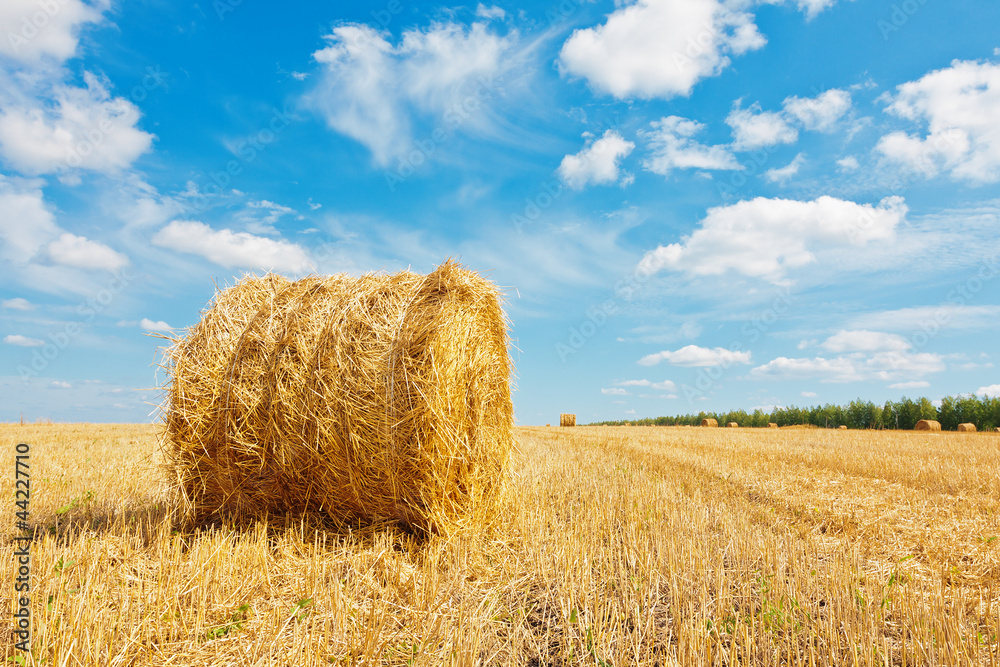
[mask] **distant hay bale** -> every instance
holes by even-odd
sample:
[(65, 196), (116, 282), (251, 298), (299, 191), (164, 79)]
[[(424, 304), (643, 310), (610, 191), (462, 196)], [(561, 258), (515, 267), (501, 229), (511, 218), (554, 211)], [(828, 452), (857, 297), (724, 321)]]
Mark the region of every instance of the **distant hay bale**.
[(739, 426), (740, 425), (736, 422), (730, 422), (727, 424), (727, 428), (738, 428)]
[(768, 424), (768, 428), (778, 428), (778, 424), (776, 423), (771, 422), (769, 423)]
[(994, 432), (999, 433), (1000, 433), (1000, 427), (996, 427), (995, 429), (994, 427)]
[(199, 322), (167, 351), (165, 364), (171, 378), (167, 395), (165, 452), (174, 481), (194, 522), (235, 521), (289, 512), (317, 512), (342, 526), (398, 522), (427, 533), (445, 534), (495, 520), (513, 443), (507, 323), (495, 284), (449, 260), (427, 276), (412, 273), (312, 276), (293, 282), (277, 275), (249, 276), (217, 294)]
[(576, 418), (575, 414), (562, 413), (560, 416), (560, 427), (575, 427), (576, 423)]
[(845, 425), (841, 425), (837, 428), (840, 430), (847, 430), (848, 428), (849, 427)]
[(940, 421), (923, 419), (918, 421), (915, 426), (915, 430), (920, 431), (942, 431)]
[(701, 426), (706, 427), (718, 427), (718, 423), (716, 419), (712, 418), (706, 418), (701, 421)]
[(957, 430), (960, 432), (976, 432), (977, 430), (975, 424), (971, 423), (963, 423), (958, 425)]

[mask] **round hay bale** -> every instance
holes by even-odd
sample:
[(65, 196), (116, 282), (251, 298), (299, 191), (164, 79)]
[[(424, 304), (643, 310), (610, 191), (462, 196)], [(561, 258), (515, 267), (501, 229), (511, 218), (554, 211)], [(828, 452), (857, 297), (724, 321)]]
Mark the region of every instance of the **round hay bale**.
[(249, 276), (217, 294), (199, 322), (167, 351), (168, 388), (165, 449), (170, 470), (194, 522), (240, 520), (290, 512), (319, 512), (342, 526), (396, 521), (427, 533), (444, 534), (495, 520), (513, 443), (507, 324), (496, 285), (449, 260), (427, 276), (412, 273), (312, 276), (293, 282), (277, 275)]
[(958, 425), (957, 430), (960, 432), (976, 432), (977, 430), (975, 424), (971, 423), (963, 423)]
[(942, 430), (940, 421), (923, 419), (918, 421), (915, 426), (915, 430), (920, 431), (933, 431), (937, 432)]
[(840, 425), (838, 428), (838, 430), (846, 430), (849, 428), (845, 425)]
[(739, 426), (740, 425), (736, 422), (730, 422), (727, 424), (727, 428), (738, 428)]
[(576, 423), (576, 418), (575, 414), (562, 413), (560, 416), (560, 427), (575, 427)]
[(768, 424), (768, 428), (774, 428), (774, 429), (778, 428), (778, 424), (776, 423), (771, 422), (769, 423)]
[(706, 418), (701, 421), (701, 426), (706, 427), (718, 427), (718, 423), (716, 419), (712, 418)]

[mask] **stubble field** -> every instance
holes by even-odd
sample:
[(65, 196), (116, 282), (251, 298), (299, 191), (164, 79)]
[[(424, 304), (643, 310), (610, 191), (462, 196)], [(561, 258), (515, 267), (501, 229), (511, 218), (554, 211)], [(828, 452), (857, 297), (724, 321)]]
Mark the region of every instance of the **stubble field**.
[[(1000, 436), (993, 434), (622, 427), (520, 428), (503, 523), (493, 532), (423, 540), (390, 526), (337, 535), (313, 521), (287, 517), (248, 529), (189, 530), (175, 523), (159, 466), (157, 427), (126, 425), (2, 425), (0, 431), (6, 470), (0, 481), (8, 516), (0, 523), (4, 554), (0, 568), (1, 658), (25, 657), (25, 664), (66, 665), (830, 665), (1000, 665)], [(17, 442), (31, 443), (32, 656), (14, 651), (15, 559), (14, 451)]]

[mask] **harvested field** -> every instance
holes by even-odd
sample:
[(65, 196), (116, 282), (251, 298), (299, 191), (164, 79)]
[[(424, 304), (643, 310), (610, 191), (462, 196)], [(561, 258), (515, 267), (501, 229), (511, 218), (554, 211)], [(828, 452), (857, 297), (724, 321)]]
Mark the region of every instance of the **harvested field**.
[[(814, 429), (718, 429), (579, 427), (572, 429), (517, 428), (513, 479), (498, 531), (421, 539), (391, 526), (339, 534), (297, 517), (276, 517), (270, 525), (177, 532), (161, 477), (156, 427), (117, 425), (0, 426), (7, 452), (18, 442), (31, 442), (32, 605), (35, 661), (58, 665), (351, 664), (386, 665), (831, 665), (994, 665), (1000, 658), (1000, 472), (996, 469), (1000, 440), (993, 435)], [(5, 558), (0, 585), (8, 613), (13, 613), (14, 559)], [(12, 475), (0, 482), (3, 494), (13, 495)], [(13, 531), (7, 521), (2, 534), (10, 546)], [(14, 654), (5, 641), (3, 660)]]

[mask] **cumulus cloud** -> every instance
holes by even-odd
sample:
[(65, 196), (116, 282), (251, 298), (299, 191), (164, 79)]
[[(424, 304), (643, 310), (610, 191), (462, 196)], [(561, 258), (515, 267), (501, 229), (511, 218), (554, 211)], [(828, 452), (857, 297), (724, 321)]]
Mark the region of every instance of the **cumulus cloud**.
[(336, 27), (325, 38), (328, 45), (312, 54), (322, 69), (317, 86), (305, 99), (307, 105), (316, 110), (332, 129), (366, 145), (378, 165), (386, 167), (393, 157), (407, 153), (412, 149), (411, 118), (414, 113), (442, 114), (452, 130), (461, 103), (473, 95), (480, 105), (492, 94), (493, 79), (510, 66), (510, 54), (517, 36), (503, 37), (489, 31), (485, 23), (474, 23), (468, 27), (447, 23), (434, 25), (426, 30), (412, 29), (404, 31), (400, 43), (393, 45), (388, 40), (389, 35), (362, 24), (347, 24)]
[(854, 171), (860, 168), (860, 164), (857, 158), (853, 156), (848, 156), (837, 161), (836, 163), (841, 170), (846, 171)]
[(709, 146), (697, 142), (693, 137), (702, 131), (705, 126), (696, 121), (677, 116), (668, 116), (650, 124), (653, 129), (641, 135), (647, 140), (650, 150), (650, 156), (642, 163), (645, 169), (658, 174), (667, 175), (675, 168), (685, 169), (690, 168), (710, 170), (732, 170), (739, 169), (740, 165), (726, 146), (716, 145)]
[(501, 19), (506, 16), (506, 12), (501, 8), (497, 6), (487, 6), (479, 2), (476, 9), (476, 16), (487, 19)]
[(821, 347), (833, 353), (852, 352), (858, 351), (867, 352), (894, 351), (902, 351), (912, 348), (911, 343), (901, 335), (867, 330), (841, 330), (822, 343)]
[(794, 143), (798, 138), (798, 131), (790, 125), (782, 114), (776, 112), (762, 111), (758, 102), (745, 109), (741, 108), (739, 99), (734, 108), (726, 118), (726, 123), (732, 128), (733, 144), (733, 149), (739, 151), (745, 151), (782, 144)]
[(814, 398), (818, 396), (819, 395), (815, 392), (809, 391), (802, 391), (801, 394), (804, 397), (810, 398)]
[(759, 198), (710, 209), (698, 228), (680, 243), (669, 244), (646, 253), (638, 268), (649, 275), (662, 270), (681, 271), (691, 276), (720, 275), (730, 271), (780, 284), (785, 283), (787, 270), (803, 267), (818, 261), (815, 252), (822, 248), (839, 247), (862, 247), (870, 242), (891, 240), (898, 224), (904, 219), (907, 209), (901, 197), (888, 197), (875, 206), (823, 196), (813, 201)]
[(0, 154), (8, 164), (22, 173), (32, 175), (65, 172), (76, 168), (102, 172), (116, 172), (129, 166), (141, 155), (150, 149), (154, 136), (137, 128), (141, 114), (133, 103), (121, 97), (112, 97), (105, 82), (89, 72), (84, 72), (85, 88), (61, 84), (54, 87), (51, 99), (6, 104), (0, 114)]
[(850, 94), (846, 91), (838, 89), (830, 89), (813, 98), (801, 98), (793, 96), (785, 99), (783, 105), (784, 110), (787, 114), (801, 122), (806, 130), (825, 132), (831, 131), (839, 120), (850, 110), (852, 103)]
[(129, 261), (126, 256), (101, 243), (69, 233), (63, 233), (47, 247), (48, 254), (52, 261), (68, 266), (87, 269), (101, 269), (111, 271), (115, 271), (127, 265)]
[(609, 395), (622, 396), (629, 395), (625, 389), (621, 388), (602, 388), (600, 392), (604, 395)]
[(228, 229), (216, 230), (203, 223), (195, 221), (173, 221), (156, 233), (151, 241), (155, 245), (181, 252), (199, 255), (218, 265), (230, 268), (237, 267), (258, 268), (298, 273), (308, 270), (310, 266), (309, 257), (303, 248), (287, 241), (260, 237), (244, 232), (234, 232)]
[(58, 388), (67, 389), (73, 387), (70, 383), (63, 381), (52, 381), (49, 386), (53, 388)]
[(72, 57), (76, 52), (81, 28), (87, 24), (95, 24), (102, 21), (102, 13), (111, 6), (109, 0), (96, 0), (88, 4), (82, 0), (60, 0), (50, 3), (39, 2), (35, 0), (3, 0), (0, 7), (0, 53), (23, 64), (39, 64), (42, 60), (59, 64)]
[(11, 345), (25, 347), (37, 347), (45, 345), (45, 341), (43, 340), (32, 338), (17, 334), (4, 336), (3, 343)]
[(795, 0), (797, 7), (806, 14), (807, 20), (811, 20), (817, 15), (834, 4), (835, 4), (836, 0)]
[(689, 367), (727, 366), (734, 364), (750, 364), (750, 351), (734, 351), (719, 347), (713, 348), (705, 348), (694, 345), (689, 345), (675, 351), (663, 351), (643, 357), (637, 362), (641, 365), (648, 366), (655, 365), (665, 361), (673, 365)]
[(168, 332), (173, 330), (173, 327), (164, 321), (155, 321), (143, 317), (139, 323), (139, 327), (147, 331), (162, 332)]
[(59, 229), (51, 212), (45, 204), (39, 182), (6, 177), (0, 174), (0, 209), (3, 213), (0, 217), (0, 257), (15, 266), (23, 266), (31, 261), (47, 243), (59, 233)]
[(982, 396), (992, 398), (1000, 398), (1000, 383), (992, 385), (981, 387), (976, 391), (976, 394)]
[(594, 90), (622, 98), (632, 97), (668, 99), (678, 95), (689, 95), (694, 85), (703, 78), (717, 75), (730, 64), (730, 56), (761, 48), (767, 42), (754, 23), (752, 14), (738, 10), (735, 3), (712, 0), (639, 0), (618, 7), (602, 25), (575, 31), (562, 46), (558, 62), (563, 74), (585, 78)]
[(805, 153), (799, 153), (789, 164), (783, 167), (771, 169), (765, 172), (764, 176), (767, 181), (772, 182), (779, 182), (783, 183), (789, 179), (797, 175), (805, 161)]
[(581, 189), (588, 184), (612, 184), (619, 180), (619, 162), (632, 152), (635, 143), (623, 139), (616, 131), (608, 129), (602, 137), (574, 155), (565, 155), (557, 171), (560, 179), (570, 187), (576, 189)]
[(931, 72), (919, 79), (899, 85), (886, 111), (908, 121), (926, 123), (927, 131), (923, 136), (899, 131), (882, 136), (876, 148), (885, 162), (931, 177), (948, 172), (952, 178), (978, 184), (1000, 182), (1000, 134), (996, 129), (996, 120), (1000, 115), (1000, 64), (995, 63), (955, 60), (950, 67)]
[(860, 352), (843, 355), (833, 358), (793, 358), (779, 357), (761, 366), (756, 367), (750, 372), (753, 376), (777, 379), (795, 379), (816, 378), (825, 383), (839, 383), (874, 380), (888, 381), (943, 371), (946, 367), (941, 357), (931, 353), (912, 353), (907, 350), (880, 351), (870, 355)]

